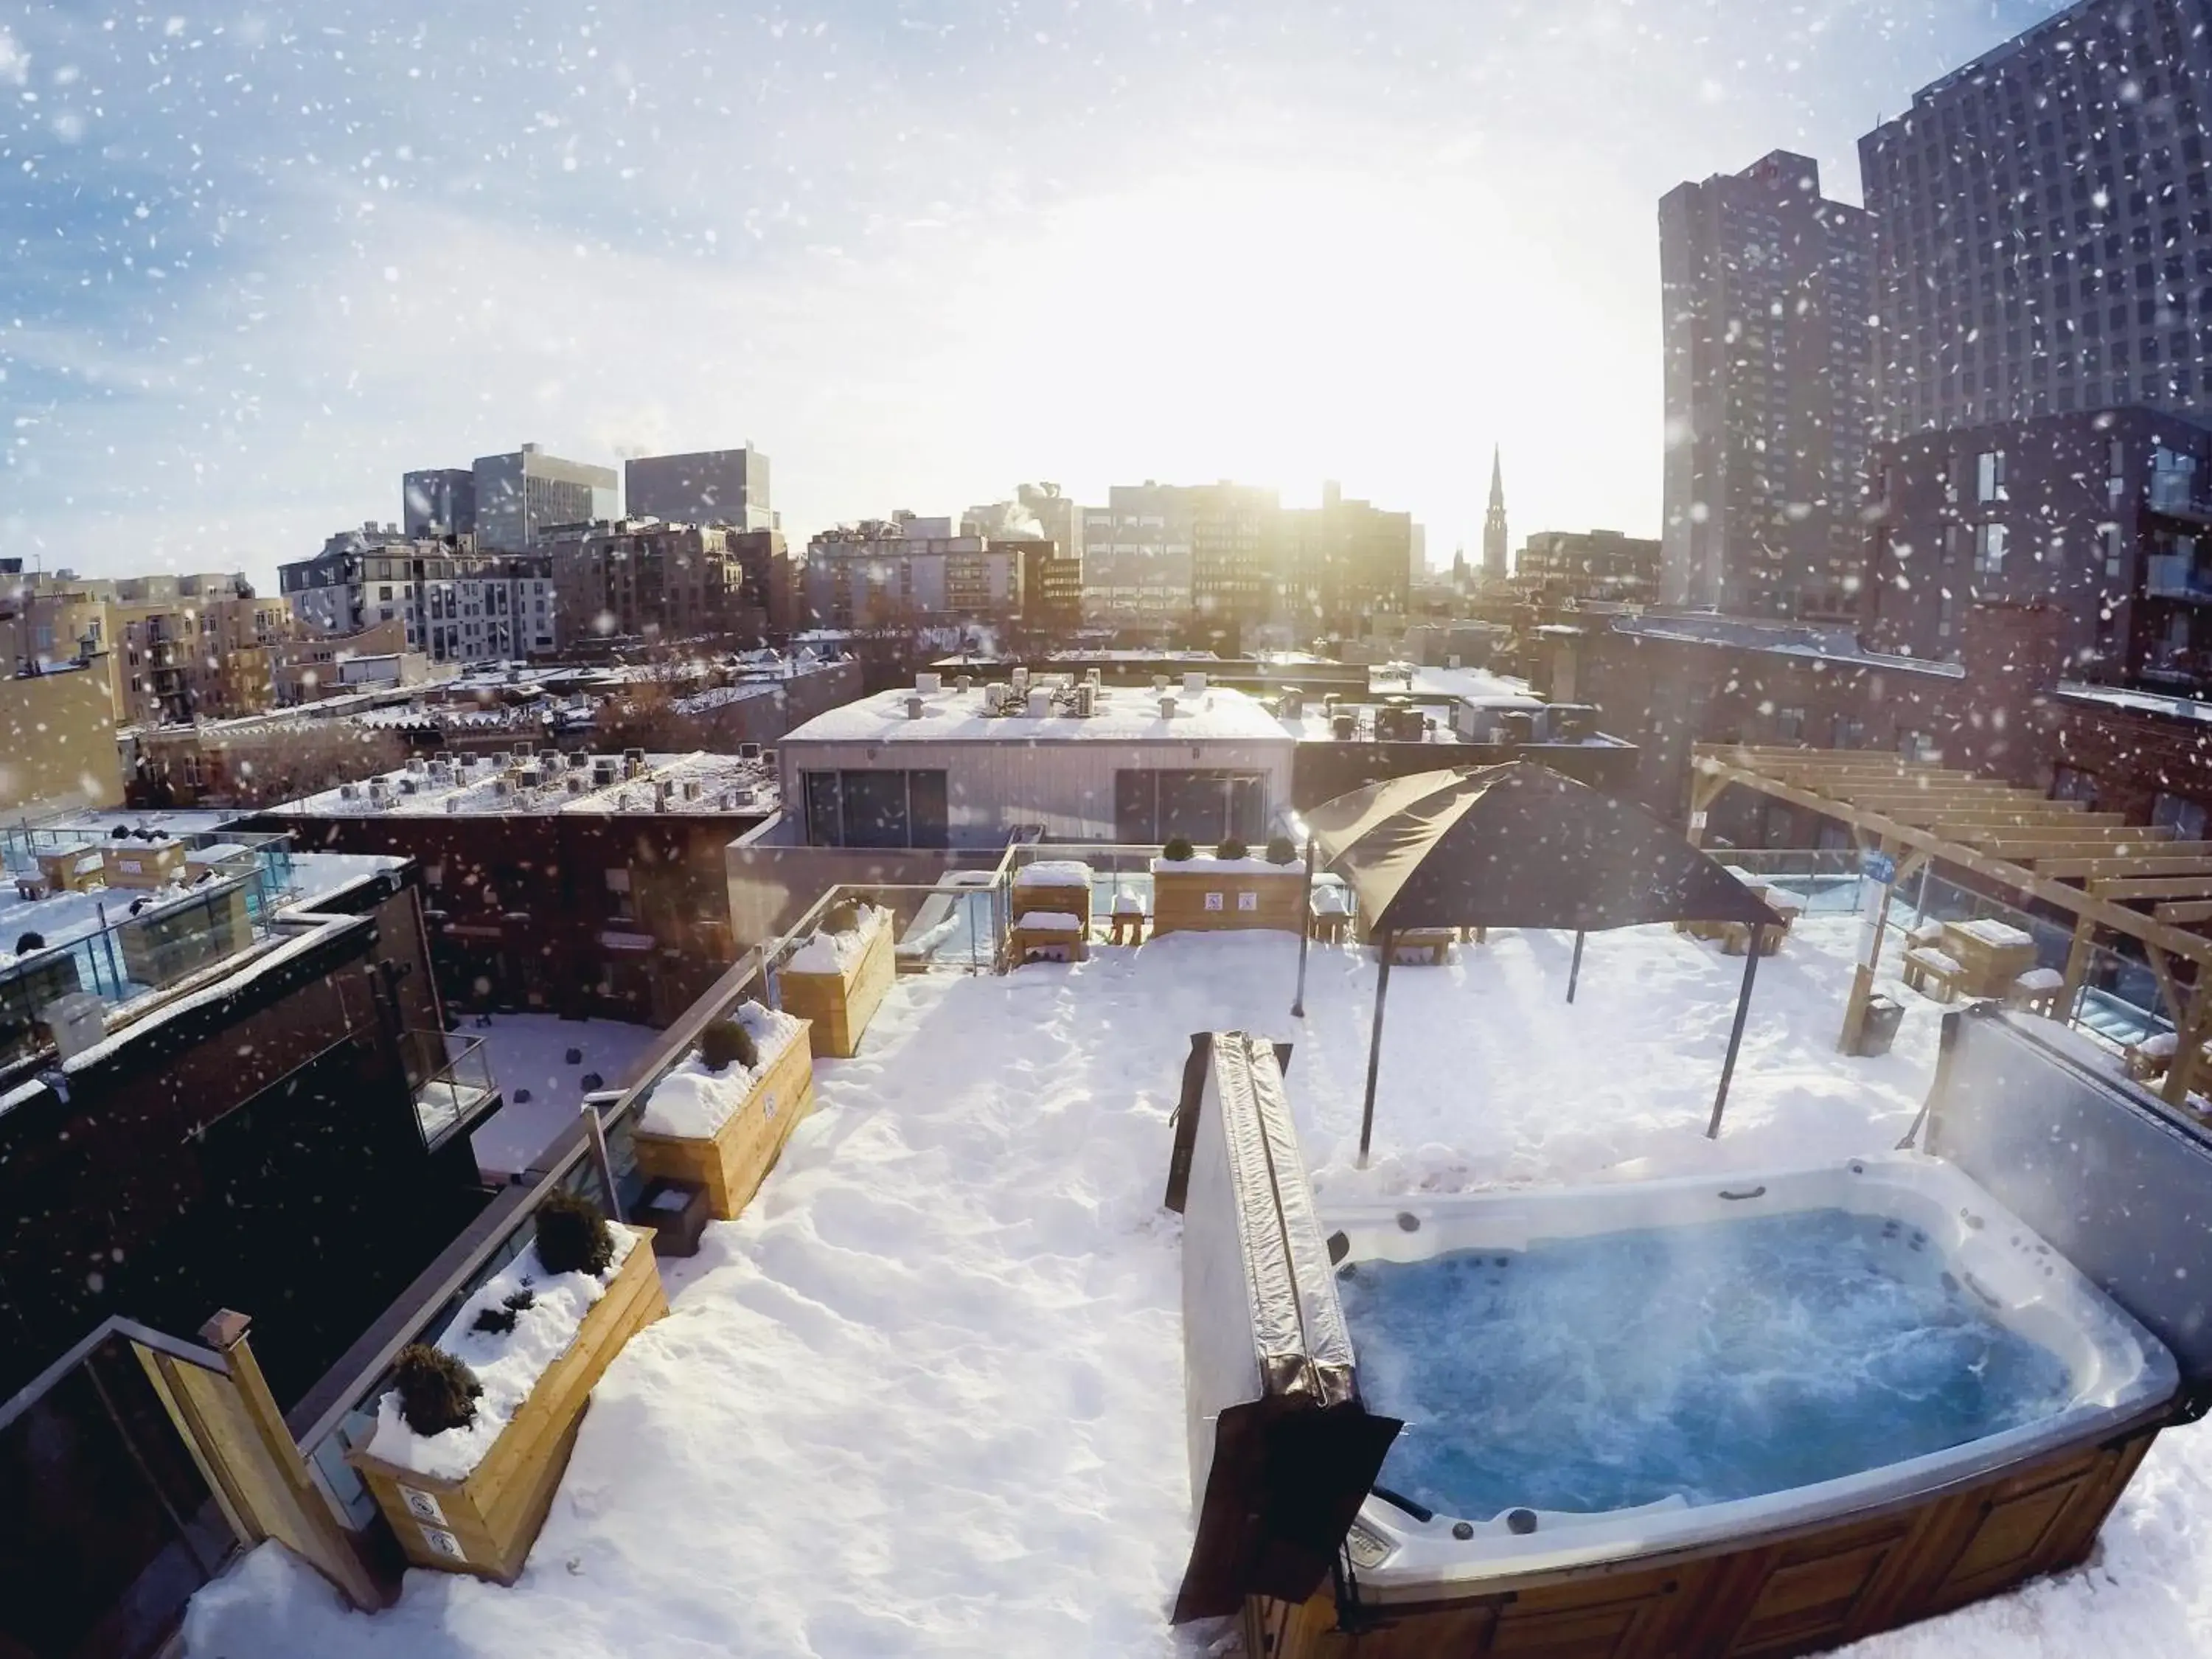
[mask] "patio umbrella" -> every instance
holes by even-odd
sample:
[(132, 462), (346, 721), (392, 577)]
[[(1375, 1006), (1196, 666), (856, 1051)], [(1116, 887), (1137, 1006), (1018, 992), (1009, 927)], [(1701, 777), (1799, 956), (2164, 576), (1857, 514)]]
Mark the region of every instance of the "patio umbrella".
[(1437, 771), (1385, 781), (1335, 799), (1304, 814), (1321, 867), (1340, 873), (1351, 884), (1381, 955), (1361, 1134), (1360, 1161), (1365, 1163), (1370, 1141), (1384, 1005), (1395, 934), (1413, 927), (1569, 928), (1577, 933), (1577, 967), (1583, 933), (1662, 921), (1736, 922), (1752, 930), (1741, 988), (1708, 1133), (1717, 1136), (1743, 1030), (1764, 929), (1781, 919), (1726, 869), (1650, 813), (1529, 761), (1491, 767)]

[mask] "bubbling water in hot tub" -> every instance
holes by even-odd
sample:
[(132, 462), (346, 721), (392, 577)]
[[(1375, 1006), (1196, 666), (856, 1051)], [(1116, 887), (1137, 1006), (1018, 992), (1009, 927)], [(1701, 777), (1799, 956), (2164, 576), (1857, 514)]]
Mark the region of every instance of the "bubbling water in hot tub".
[(1536, 1242), (1524, 1252), (1462, 1250), (1407, 1262), (1363, 1261), (1343, 1268), (1339, 1285), (1370, 1409), (1407, 1420), (1383, 1468), (1382, 1484), (1445, 1514), (1486, 1520), (1513, 1507), (1596, 1514), (1674, 1497), (1700, 1505), (1789, 1490), (1960, 1445), (2056, 1413), (2070, 1400), (2069, 1370), (2055, 1355), (1993, 1319), (1945, 1267), (1930, 1240), (1908, 1223), (1832, 1209)]

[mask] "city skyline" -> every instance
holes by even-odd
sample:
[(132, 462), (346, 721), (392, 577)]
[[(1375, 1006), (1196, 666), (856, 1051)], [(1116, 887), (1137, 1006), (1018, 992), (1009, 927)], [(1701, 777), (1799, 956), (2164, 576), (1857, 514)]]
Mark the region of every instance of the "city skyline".
[(427, 11), (247, 19), (22, 17), (0, 34), (0, 78), (15, 88), (15, 308), (0, 340), (13, 404), (7, 550), (86, 573), (240, 566), (260, 580), (345, 525), (399, 519), (398, 475), (529, 441), (593, 462), (757, 441), (774, 457), (787, 529), (1003, 495), (1021, 478), (1055, 477), (1081, 502), (1133, 479), (1270, 483), (1304, 503), (1328, 479), (1422, 521), (1433, 564), (1480, 542), (1491, 442), (1505, 445), (1516, 528), (1656, 530), (1662, 465), (1656, 200), (1672, 185), (1788, 146), (1819, 159), (1832, 194), (1856, 200), (1856, 140), (1923, 84), (2057, 9), (2046, 4), (1829, 8), (1777, 17), (1745, 0), (1702, 5), (1592, 4), (1468, 17), (1392, 4), (1341, 17), (1318, 5), (1017, 12), (958, 5), (884, 19), (858, 5), (703, 32), (688, 13), (548, 8), (504, 34)]

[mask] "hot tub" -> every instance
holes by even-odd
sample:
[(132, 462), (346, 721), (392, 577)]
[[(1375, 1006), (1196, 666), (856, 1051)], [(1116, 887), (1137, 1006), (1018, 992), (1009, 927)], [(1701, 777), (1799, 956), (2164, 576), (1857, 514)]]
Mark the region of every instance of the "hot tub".
[[(1325, 1208), (1366, 1407), (1407, 1421), (1346, 1543), (1358, 1598), (1376, 1605), (1449, 1601), (1690, 1557), (1711, 1547), (1811, 1540), (1838, 1527), (1868, 1571), (1843, 1573), (1856, 1597), (1872, 1587), (1913, 1512), (2026, 1468), (2063, 1468), (2160, 1413), (2179, 1382), (2166, 1347), (1958, 1168), (1917, 1154), (1893, 1154), (1826, 1169)], [(1851, 1540), (1869, 1516), (1891, 1518), (1881, 1547)], [(2086, 1516), (2086, 1495), (2052, 1501)]]

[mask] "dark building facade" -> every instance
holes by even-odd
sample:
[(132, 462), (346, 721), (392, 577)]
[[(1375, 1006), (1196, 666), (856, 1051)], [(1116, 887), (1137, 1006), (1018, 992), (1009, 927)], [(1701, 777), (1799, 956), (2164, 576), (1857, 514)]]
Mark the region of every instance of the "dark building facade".
[(1022, 621), (1027, 629), (1055, 639), (1067, 639), (1080, 630), (1083, 620), (1083, 560), (1079, 546), (1063, 547), (1053, 540), (1022, 544)]
[(1277, 605), (1280, 562), (1281, 514), (1278, 493), (1272, 489), (1224, 483), (1185, 487), (1180, 493), (1188, 517), (1191, 556), (1191, 623), (1194, 635), (1233, 652), (1240, 647), (1243, 629), (1269, 621)]
[(409, 539), (450, 535), (474, 535), (476, 529), (476, 487), (474, 472), (467, 469), (440, 468), (413, 471), (403, 475), (403, 532)]
[(1872, 428), (1871, 225), (1866, 212), (1820, 197), (1817, 166), (1810, 158), (1777, 150), (1741, 173), (1678, 185), (1660, 201), (1666, 433), (1662, 534), (1667, 601), (1751, 616), (1832, 616), (1848, 612), (1863, 554), (1858, 516)]
[(1862, 610), (1869, 643), (1876, 649), (1936, 659), (1956, 658), (1963, 646), (1963, 616), (1976, 603), (2049, 604), (2057, 614), (2066, 673), (2083, 678), (2173, 689), (2212, 680), (2212, 427), (2163, 411), (2130, 407), (1911, 434), (1877, 447), (1868, 580)]
[(769, 458), (748, 446), (736, 449), (628, 459), (624, 464), (624, 512), (632, 518), (652, 517), (680, 523), (732, 526), (743, 530), (768, 530), (775, 527), (770, 503)]
[(1516, 592), (1535, 603), (1554, 605), (1569, 600), (1648, 604), (1659, 598), (1662, 548), (1656, 539), (1632, 538), (1608, 529), (1582, 532), (1548, 531), (1532, 533), (1523, 545), (1512, 582)]
[(258, 1354), (281, 1403), (293, 1402), (487, 1201), (465, 1127), (434, 1140), (416, 1109), (416, 1091), (428, 1074), (412, 1033), (443, 1034), (443, 1013), (428, 960), (413, 871), (379, 877), (292, 919), (287, 945), (211, 998), (185, 997), (174, 1012), (155, 1010), (64, 1070), (40, 1060), (4, 1079), (12, 1101), (0, 1127), (0, 1397), (12, 1392), (112, 1313), (186, 1333), (225, 1305), (255, 1316)]
[(2190, 0), (2089, 0), (2068, 9), (1919, 91), (1908, 111), (1860, 140), (1863, 198), (1880, 222), (1881, 398), (1888, 434), (2133, 404), (2184, 410), (2212, 408), (2212, 198), (2203, 122), (2212, 88), (2212, 47), (2203, 6)]

